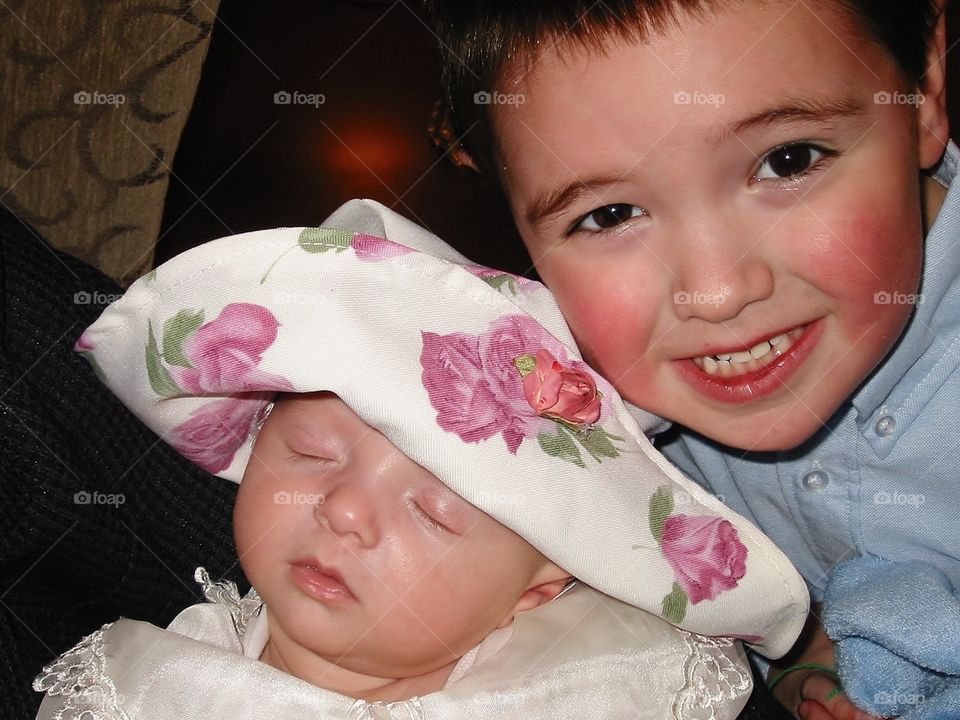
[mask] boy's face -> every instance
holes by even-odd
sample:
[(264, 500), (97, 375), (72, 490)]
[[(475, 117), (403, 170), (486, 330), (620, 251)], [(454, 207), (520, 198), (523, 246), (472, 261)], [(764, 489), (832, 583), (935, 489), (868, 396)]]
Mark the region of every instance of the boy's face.
[(525, 76), (515, 68), (504, 89), (524, 96), (523, 104), (494, 106), (493, 122), (504, 167), (503, 178), (519, 229), (542, 277), (554, 293), (588, 360), (635, 403), (726, 444), (746, 449), (792, 448), (818, 430), (889, 351), (911, 313), (921, 271), (922, 235), (919, 169), (933, 166), (943, 151), (946, 133), (943, 105), (930, 96), (917, 107), (887, 50), (849, 30), (851, 20), (828, 2), (734, 2), (702, 21), (685, 17), (678, 28), (641, 45), (611, 40), (605, 54), (574, 50), (562, 56), (548, 48)]
[[(386, 678), (410, 677), (433, 671), (456, 660), (512, 615), (518, 600), (552, 565), (519, 536), (456, 495), (434, 476), (403, 454), (382, 435), (370, 427), (333, 394), (319, 393), (282, 398), (260, 430), (236, 500), (234, 519), (236, 541), (243, 569), (270, 609), (271, 641), (281, 637), (289, 645), (363, 677)], [(339, 573), (339, 581), (323, 573)]]

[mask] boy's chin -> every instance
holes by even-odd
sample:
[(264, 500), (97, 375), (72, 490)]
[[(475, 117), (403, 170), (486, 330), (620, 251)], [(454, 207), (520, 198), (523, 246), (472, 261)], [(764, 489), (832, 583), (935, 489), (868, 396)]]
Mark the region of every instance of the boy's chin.
[(714, 418), (706, 422), (703, 417), (696, 421), (682, 424), (695, 432), (723, 445), (746, 452), (772, 452), (793, 450), (808, 440), (824, 427), (824, 423), (808, 407), (800, 406), (791, 409), (747, 418), (740, 417)]

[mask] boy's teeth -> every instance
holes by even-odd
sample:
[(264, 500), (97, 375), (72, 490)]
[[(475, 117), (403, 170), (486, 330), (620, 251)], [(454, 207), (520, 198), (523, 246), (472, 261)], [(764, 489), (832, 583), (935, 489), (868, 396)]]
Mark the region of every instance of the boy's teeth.
[(732, 353), (721, 353), (714, 356), (703, 356), (692, 359), (694, 363), (707, 374), (728, 377), (739, 375), (758, 370), (770, 364), (779, 356), (786, 352), (803, 332), (804, 327), (800, 326), (786, 333), (779, 334), (765, 341), (761, 341), (747, 351), (743, 351)]
[(749, 350), (749, 354), (752, 358), (757, 359), (761, 358), (768, 353), (772, 346), (770, 342), (766, 341), (762, 341)]

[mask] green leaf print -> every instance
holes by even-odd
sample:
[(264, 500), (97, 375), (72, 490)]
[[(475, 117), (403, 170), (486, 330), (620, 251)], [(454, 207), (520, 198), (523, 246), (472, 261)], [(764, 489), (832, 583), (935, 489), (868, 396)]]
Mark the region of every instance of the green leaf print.
[(322, 253), (332, 249), (339, 253), (351, 247), (354, 232), (340, 228), (306, 228), (300, 232), (298, 240), (299, 247), (310, 253)]
[(203, 324), (204, 318), (203, 310), (192, 312), (188, 310), (182, 310), (164, 323), (162, 335), (163, 358), (167, 363), (189, 368), (193, 366), (183, 352), (183, 342)]
[(553, 456), (572, 463), (582, 468), (586, 467), (581, 455), (570, 435), (559, 425), (555, 435), (544, 431), (538, 434), (538, 442), (542, 450), (549, 455)]
[(157, 394), (166, 397), (173, 396), (181, 392), (163, 364), (151, 324), (148, 320), (148, 340), (145, 350), (145, 357), (148, 376), (151, 386)]
[(651, 498), (649, 508), (649, 519), (650, 529), (655, 539), (659, 542), (661, 541), (664, 521), (669, 517), (673, 510), (674, 502), (671, 488), (665, 485), (657, 489)]
[(602, 427), (594, 426), (583, 432), (577, 432), (575, 436), (580, 443), (590, 454), (597, 462), (602, 462), (602, 457), (615, 458), (619, 456), (619, 451), (613, 444), (612, 440), (618, 440), (622, 441), (622, 438), (608, 433)]
[(670, 593), (663, 598), (661, 605), (661, 614), (663, 618), (672, 623), (677, 624), (683, 621), (686, 613), (688, 598), (677, 582), (674, 582)]

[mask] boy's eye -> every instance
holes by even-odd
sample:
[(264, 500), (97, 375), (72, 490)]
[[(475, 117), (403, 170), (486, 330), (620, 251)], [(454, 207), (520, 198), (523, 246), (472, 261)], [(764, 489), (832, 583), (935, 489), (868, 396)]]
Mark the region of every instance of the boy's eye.
[(646, 211), (636, 206), (625, 203), (617, 203), (597, 208), (581, 218), (575, 223), (571, 231), (575, 232), (581, 230), (588, 232), (597, 232), (612, 228), (622, 224), (635, 217), (645, 215)]
[(775, 149), (766, 155), (753, 178), (757, 180), (785, 179), (802, 175), (815, 167), (831, 153), (827, 150), (808, 143), (798, 143), (781, 147)]

